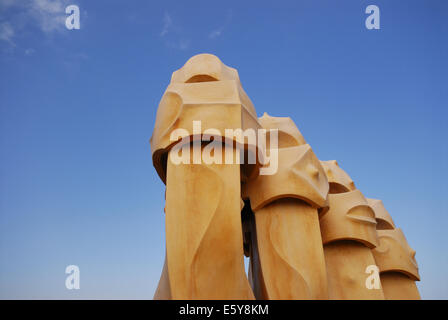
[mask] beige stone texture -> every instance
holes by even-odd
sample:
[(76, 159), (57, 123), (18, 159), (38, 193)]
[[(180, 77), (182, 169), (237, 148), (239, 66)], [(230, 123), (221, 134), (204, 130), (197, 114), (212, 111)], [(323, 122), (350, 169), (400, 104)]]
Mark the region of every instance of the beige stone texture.
[[(172, 79), (161, 100), (157, 112), (153, 134), (150, 140), (153, 164), (162, 181), (166, 183), (166, 167), (168, 151), (183, 137), (172, 137), (173, 130), (182, 129), (187, 131), (192, 139), (201, 139), (200, 135), (211, 129), (219, 130), (224, 138), (225, 129), (240, 129), (244, 130), (251, 128), (255, 130), (260, 128), (254, 106), (242, 87), (236, 70), (227, 67), (215, 56), (207, 54), (202, 54), (193, 57), (179, 70), (173, 74)], [(233, 139), (241, 150), (254, 149), (255, 145), (249, 146), (242, 141)], [(194, 134), (193, 125), (195, 121), (201, 121), (200, 133)], [(212, 70), (207, 73), (205, 69)]]
[(377, 227), (376, 225), (377, 230), (394, 229), (395, 227), (394, 223), (388, 211), (386, 210), (382, 201), (377, 199), (371, 199), (367, 198), (368, 203), (373, 210), (375, 214), (375, 218), (377, 222)]
[(329, 186), (322, 166), (292, 120), (286, 117), (272, 117), (265, 114), (259, 120), (264, 129), (278, 129), (278, 171), (273, 175), (260, 175), (243, 184), (243, 197), (249, 198), (254, 214), (253, 230), (250, 271), (252, 284), (256, 298), (264, 299), (328, 299), (324, 256), (319, 227), (318, 208), (326, 205), (326, 198)]
[[(225, 65), (213, 54), (200, 54), (189, 59), (183, 67), (173, 73), (169, 84), (158, 106), (155, 125), (150, 141), (153, 164), (161, 180), (166, 184), (165, 204), (166, 257), (154, 299), (391, 299), (421, 299), (415, 282), (420, 280), (414, 252), (409, 246), (401, 230), (397, 228), (381, 200), (365, 198), (348, 175), (335, 160), (320, 162), (291, 118), (270, 116), (266, 113), (258, 119), (254, 106), (242, 87), (237, 70)], [(227, 163), (223, 152), (221, 164), (204, 162), (203, 154), (213, 144), (203, 141), (207, 134), (213, 134), (221, 146), (231, 147), (233, 163)], [(260, 141), (226, 136), (226, 130), (267, 129), (266, 154), (259, 146)], [(366, 267), (377, 265), (380, 271), (381, 289), (368, 289)], [(278, 153), (278, 170), (273, 175), (262, 175), (260, 170), (273, 165), (264, 163), (264, 156), (268, 159)], [(240, 154), (247, 160), (250, 153), (257, 156), (257, 162), (250, 164), (236, 162)], [(191, 163), (174, 163), (172, 156), (183, 154)], [(274, 134), (268, 130), (277, 130), (278, 142), (277, 147), (270, 141)], [(248, 277), (244, 265), (244, 255), (250, 258)], [(199, 153), (199, 164), (193, 161)]]
[(172, 299), (253, 299), (254, 297), (244, 270), (243, 249), (243, 241), (241, 221), (240, 178), (240, 164), (181, 164), (177, 165), (168, 160), (167, 171), (166, 216), (166, 231), (167, 263)]
[(166, 256), (165, 258), (164, 265), (162, 271), (161, 277), (159, 281), (158, 286), (154, 295), (153, 299), (156, 300), (170, 300), (172, 299), (171, 294), (171, 289), (169, 281), (169, 276), (167, 266)]
[(401, 229), (390, 229), (388, 230), (378, 230), (379, 242), (379, 246), (373, 250), (376, 263), (380, 270), (381, 281), (386, 299), (396, 300), (394, 299), (412, 300), (421, 299), (414, 281), (420, 281), (420, 276), (418, 270), (418, 266), (415, 257), (415, 251), (409, 245)]
[(355, 189), (355, 185), (349, 175), (341, 169), (336, 161), (321, 161), (324, 167), (330, 183), (330, 193), (328, 197), (328, 209), (325, 213), (321, 214), (320, 223), (327, 272), (329, 299), (338, 300), (364, 299), (371, 300), (384, 299), (383, 289), (368, 289), (365, 282), (367, 278), (366, 267), (376, 264), (371, 249), (377, 245), (376, 223), (374, 211), (368, 204), (366, 199), (359, 190)]
[(256, 178), (250, 180), (246, 183), (244, 194), (249, 197), (251, 201), (252, 209), (256, 211), (271, 202), (281, 198), (289, 197), (299, 199), (306, 202), (311, 206), (315, 208), (319, 208), (325, 206), (328, 189), (328, 183), (323, 169), (309, 144), (299, 146), (283, 148), (278, 150), (278, 170), (276, 174), (272, 175), (260, 175)]
[(285, 148), (297, 146), (306, 144), (306, 141), (297, 127), (290, 117), (275, 117), (271, 116), (265, 112), (262, 117), (259, 118), (259, 122), (263, 129), (269, 130), (274, 129), (278, 130), (278, 148)]
[(352, 191), (356, 189), (353, 181), (350, 177), (344, 170), (340, 168), (336, 160), (331, 160), (327, 161), (320, 161), (325, 171), (330, 187), (330, 193), (334, 194), (335, 193), (339, 193)]
[(328, 194), (329, 205), (330, 209), (326, 214), (321, 217), (320, 222), (323, 243), (326, 244), (334, 241), (343, 240), (352, 240), (360, 242), (369, 248), (373, 248), (377, 245), (376, 222), (374, 213), (372, 209), (368, 204), (367, 201), (359, 190), (355, 190), (349, 192), (333, 194)]
[(378, 230), (379, 244), (373, 251), (376, 262), (381, 272), (385, 272), (396, 271), (404, 273), (414, 280), (420, 280), (417, 263), (415, 257), (415, 252), (409, 245), (401, 229), (394, 229), (390, 230)]
[(261, 267), (266, 293), (264, 298), (272, 300), (281, 299), (327, 299), (327, 280), (325, 274), (325, 262), (323, 256), (323, 250), (320, 236), (317, 210), (301, 200), (290, 198), (281, 198), (256, 211), (255, 215), (257, 236)]
[(415, 281), (404, 274), (399, 272), (386, 272), (381, 274), (381, 282), (384, 295), (387, 300), (420, 300), (421, 298), (417, 287)]
[(329, 243), (324, 245), (324, 249), (328, 280), (328, 285), (329, 299), (336, 300), (384, 300), (384, 295), (382, 289), (368, 289), (365, 283), (368, 275), (365, 271), (368, 265), (375, 265), (375, 261), (370, 249), (361, 243), (356, 241), (348, 240), (342, 240)]

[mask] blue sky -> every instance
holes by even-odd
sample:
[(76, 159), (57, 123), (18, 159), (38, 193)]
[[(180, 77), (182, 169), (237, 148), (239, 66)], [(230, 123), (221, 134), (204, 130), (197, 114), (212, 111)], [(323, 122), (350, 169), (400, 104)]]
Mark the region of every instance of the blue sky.
[[(321, 160), (337, 159), (366, 197), (382, 199), (398, 227), (402, 228), (410, 244), (416, 251), (422, 280), (418, 285), (423, 299), (448, 299), (447, 209), (446, 204), (447, 157), (448, 43), (448, 1), (342, 1), (80, 1), (48, 0), (22, 1), (0, 0), (0, 298), (152, 298), (163, 266), (164, 250), (164, 187), (152, 166), (149, 143), (158, 104), (173, 71), (179, 68), (193, 55), (206, 52), (215, 54), (226, 64), (238, 69), (243, 86), (253, 102), (260, 117), (265, 111), (274, 116), (291, 116)], [(65, 6), (77, 3), (81, 12), (81, 29), (68, 31), (65, 27)], [(81, 290), (65, 289), (65, 267), (71, 264), (79, 265), (81, 273)], [(380, 8), (381, 30), (366, 30), (364, 9), (372, 3)]]

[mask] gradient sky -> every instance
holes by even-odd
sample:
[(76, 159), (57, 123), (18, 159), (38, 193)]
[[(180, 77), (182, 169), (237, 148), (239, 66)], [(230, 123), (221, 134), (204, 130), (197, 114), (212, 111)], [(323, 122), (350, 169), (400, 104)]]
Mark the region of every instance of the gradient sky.
[[(164, 186), (153, 169), (149, 143), (158, 103), (173, 73), (193, 55), (206, 52), (215, 54), (227, 65), (237, 68), (244, 88), (253, 101), (259, 117), (265, 112), (275, 116), (291, 116), (320, 159), (337, 159), (366, 197), (382, 199), (398, 227), (402, 228), (410, 244), (416, 251), (422, 280), (418, 285), (423, 299), (448, 299), (448, 218), (446, 181), (448, 177), (447, 121), (448, 81), (448, 2), (427, 0), (319, 1), (82, 1), (47, 0), (22, 1), (0, 0), (0, 298), (152, 298), (160, 276), (164, 255)], [(76, 3), (81, 9), (81, 30), (65, 29), (65, 6)], [(381, 9), (381, 30), (366, 30), (364, 9), (372, 3)], [(81, 271), (81, 290), (65, 289), (65, 266), (77, 264)]]

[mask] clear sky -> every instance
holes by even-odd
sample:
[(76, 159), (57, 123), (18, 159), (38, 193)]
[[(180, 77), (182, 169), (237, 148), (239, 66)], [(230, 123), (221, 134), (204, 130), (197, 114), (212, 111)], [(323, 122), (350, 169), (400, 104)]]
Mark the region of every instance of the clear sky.
[[(160, 276), (164, 255), (164, 186), (153, 169), (149, 143), (158, 104), (173, 72), (197, 53), (214, 53), (227, 65), (237, 68), (244, 88), (253, 101), (259, 117), (265, 111), (274, 116), (291, 116), (320, 159), (337, 159), (366, 197), (382, 199), (398, 227), (402, 228), (410, 244), (416, 251), (422, 280), (418, 285), (423, 298), (448, 299), (447, 167), (448, 33), (448, 2), (431, 0), (405, 1), (378, 0), (366, 1), (321, 0), (315, 1), (80, 1), (46, 0), (24, 1), (0, 0), (0, 298), (152, 298)], [(79, 265), (81, 273), (81, 290), (66, 290), (65, 285), (65, 267), (71, 264)], [(80, 8), (81, 26), (78, 31), (65, 28), (65, 6), (76, 3)], [(380, 7), (380, 30), (367, 30), (365, 9), (370, 3)]]

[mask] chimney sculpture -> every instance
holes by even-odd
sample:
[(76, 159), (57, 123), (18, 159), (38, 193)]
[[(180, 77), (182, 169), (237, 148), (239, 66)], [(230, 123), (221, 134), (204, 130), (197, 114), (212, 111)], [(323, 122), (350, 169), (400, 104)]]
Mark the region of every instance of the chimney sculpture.
[[(240, 201), (241, 196), (240, 185), (242, 178), (239, 165), (235, 159), (252, 148), (243, 142), (230, 140), (230, 148), (234, 153), (229, 164), (225, 163), (227, 154), (216, 155), (208, 147), (212, 144), (223, 144), (225, 129), (234, 129), (259, 128), (255, 110), (249, 98), (241, 87), (237, 71), (224, 65), (217, 57), (207, 54), (193, 56), (180, 70), (173, 73), (171, 81), (162, 98), (157, 111), (156, 121), (152, 137), (150, 141), (154, 165), (162, 181), (166, 183), (166, 277), (169, 281), (171, 299), (253, 299), (254, 297), (244, 270)], [(216, 138), (208, 146), (204, 142), (204, 135)], [(207, 152), (216, 158), (210, 161), (203, 155)]]
[[(253, 104), (242, 88), (237, 71), (225, 65), (215, 55), (201, 54), (189, 59), (182, 68), (174, 72), (158, 107), (154, 129), (150, 141), (153, 164), (161, 180), (166, 184), (165, 208), (166, 255), (161, 277), (153, 299), (419, 299), (419, 294), (414, 282), (420, 279), (413, 252), (400, 229), (396, 229), (391, 218), (379, 200), (366, 199), (335, 161), (319, 161), (292, 120), (287, 117), (273, 117), (265, 114), (258, 119)], [(379, 268), (382, 288), (368, 289), (366, 267), (376, 264)], [(244, 255), (250, 257), (249, 276), (244, 272)]]
[(381, 283), (385, 298), (391, 300), (419, 300), (420, 296), (415, 282), (420, 280), (417, 263), (415, 259), (415, 251), (411, 249), (401, 229), (396, 229), (391, 217), (385, 208), (381, 200), (373, 199), (367, 199), (370, 205), (374, 210), (377, 222), (377, 230), (379, 241), (379, 245), (372, 251), (378, 268), (379, 266)]
[(385, 299), (381, 289), (369, 289), (366, 285), (366, 267), (376, 264), (371, 249), (377, 246), (376, 222), (374, 213), (360, 191), (356, 189), (352, 180), (339, 166), (335, 160), (331, 161), (321, 161), (330, 184), (329, 205), (329, 210), (321, 216), (320, 222), (328, 279), (329, 298), (338, 300), (343, 299)]
[(278, 129), (278, 168), (277, 173), (270, 175), (261, 175), (248, 181), (243, 187), (243, 195), (250, 200), (251, 207), (255, 215), (255, 231), (258, 251), (259, 267), (251, 263), (251, 268), (256, 268), (257, 272), (251, 270), (252, 281), (262, 288), (261, 292), (254, 291), (257, 298), (270, 299), (328, 299), (326, 277), (325, 264), (319, 226), (318, 209), (326, 205), (326, 199), (329, 186), (322, 167), (319, 161), (293, 122), (290, 118), (272, 117), (266, 114), (258, 120), (264, 129)]

